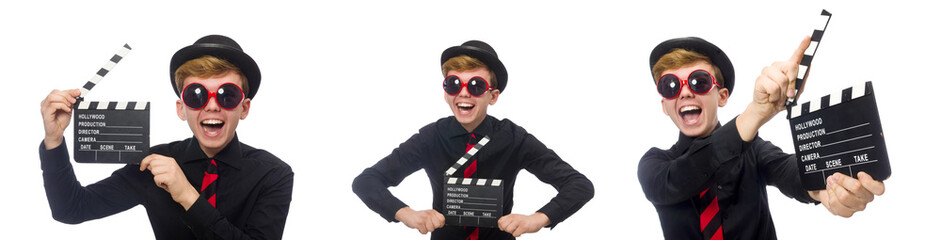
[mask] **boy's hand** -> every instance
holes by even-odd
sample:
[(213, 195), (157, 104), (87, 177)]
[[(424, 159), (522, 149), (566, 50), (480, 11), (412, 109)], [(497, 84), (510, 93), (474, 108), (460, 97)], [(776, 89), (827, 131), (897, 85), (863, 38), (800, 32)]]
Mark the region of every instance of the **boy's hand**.
[(72, 107), (76, 101), (76, 97), (81, 96), (81, 91), (77, 89), (69, 90), (52, 90), (41, 103), (41, 112), (45, 131), (44, 144), (47, 150), (58, 147), (62, 141), (64, 131), (71, 121)]
[(188, 210), (195, 202), (199, 196), (199, 192), (189, 183), (181, 169), (173, 157), (172, 158), (157, 154), (151, 154), (144, 158), (140, 165), (140, 171), (149, 170), (153, 174), (155, 184), (159, 187), (170, 193), (173, 200), (182, 205), (184, 210)]
[(410, 228), (418, 230), (421, 234), (426, 234), (444, 226), (445, 220), (445, 216), (432, 209), (429, 210), (415, 211), (406, 206), (397, 211), (395, 215), (395, 219), (401, 222)]
[(541, 229), (550, 224), (550, 219), (543, 213), (537, 212), (531, 215), (510, 214), (502, 217), (498, 220), (498, 226), (500, 230), (511, 234), (515, 237), (519, 237), (523, 234), (528, 233), (533, 233), (537, 232)]
[(788, 97), (795, 97), (795, 90), (796, 80), (799, 70), (799, 65), (804, 53), (809, 46), (810, 42), (810, 37), (805, 37), (802, 41), (789, 60), (776, 62), (771, 65), (764, 68), (761, 75), (756, 79), (753, 103), (759, 106), (762, 113), (769, 119), (779, 112), (785, 110), (785, 103)]
[(812, 198), (821, 202), (832, 214), (844, 217), (850, 217), (856, 212), (865, 210), (867, 204), (873, 201), (875, 196), (882, 195), (885, 190), (884, 183), (875, 180), (869, 175), (863, 172), (858, 172), (858, 180), (840, 173), (836, 173), (827, 178), (827, 189), (809, 192)]
[(789, 97), (796, 97), (795, 90), (796, 80), (799, 70), (799, 64), (806, 49), (810, 46), (810, 37), (805, 37), (802, 41), (789, 60), (776, 62), (771, 65), (764, 68), (760, 76), (756, 79), (753, 100), (747, 107), (745, 111), (736, 119), (736, 124), (743, 140), (748, 141), (752, 140), (760, 127), (768, 121), (778, 113), (786, 109), (785, 103)]

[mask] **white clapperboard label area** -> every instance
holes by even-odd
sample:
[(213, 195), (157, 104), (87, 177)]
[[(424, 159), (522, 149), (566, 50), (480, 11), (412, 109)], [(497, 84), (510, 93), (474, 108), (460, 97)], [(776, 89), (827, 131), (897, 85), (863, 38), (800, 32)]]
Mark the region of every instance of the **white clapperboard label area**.
[(150, 141), (150, 102), (89, 101), (85, 100), (85, 95), (102, 80), (105, 75), (132, 49), (126, 44), (80, 89), (82, 93), (73, 107), (74, 150), (73, 155), (76, 162), (85, 163), (140, 163), (145, 156), (149, 155)]
[(491, 140), (486, 136), (465, 154), (451, 167), (444, 174), (444, 208), (445, 224), (453, 226), (497, 227), (497, 221), (503, 214), (504, 187), (502, 179), (463, 178), (450, 177)]
[(880, 181), (887, 179), (891, 173), (882, 127), (871, 82), (866, 82), (861, 85), (852, 87), (816, 100), (789, 107), (789, 119), (802, 182), (805, 189), (810, 190), (826, 189), (826, 177), (838, 172), (857, 178), (857, 172), (863, 171)]

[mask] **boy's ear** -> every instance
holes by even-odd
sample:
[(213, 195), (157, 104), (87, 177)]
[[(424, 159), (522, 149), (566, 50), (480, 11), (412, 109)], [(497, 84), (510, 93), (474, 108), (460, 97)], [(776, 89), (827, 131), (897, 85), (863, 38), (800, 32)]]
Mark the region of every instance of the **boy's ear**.
[(669, 114), (667, 110), (665, 100), (667, 99), (661, 98), (661, 102), (662, 110), (665, 115), (669, 116)]
[(490, 92), (491, 95), (491, 99), (489, 105), (494, 105), (497, 101), (500, 94), (500, 90), (498, 89), (494, 89)]
[(245, 98), (241, 104), (243, 108), (241, 113), (240, 118), (242, 120), (246, 119), (249, 113), (251, 100), (250, 98)]
[(727, 103), (729, 96), (729, 92), (727, 88), (720, 88), (718, 94), (719, 92), (719, 97), (718, 106), (720, 107), (724, 107)]
[(176, 105), (178, 116), (181, 120), (185, 121), (186, 119), (185, 117), (184, 104), (181, 99), (177, 99), (179, 100), (176, 100)]

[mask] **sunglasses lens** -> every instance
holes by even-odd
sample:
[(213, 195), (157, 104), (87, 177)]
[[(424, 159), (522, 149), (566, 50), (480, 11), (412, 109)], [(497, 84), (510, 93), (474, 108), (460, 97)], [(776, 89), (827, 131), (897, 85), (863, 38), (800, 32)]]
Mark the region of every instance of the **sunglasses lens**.
[(475, 78), (471, 78), (467, 85), (469, 93), (474, 96), (480, 96), (486, 92), (488, 87), (486, 81), (483, 79), (479, 77), (473, 77)]
[(661, 77), (658, 81), (657, 87), (659, 92), (662, 97), (669, 99), (676, 97), (679, 93), (681, 88), (681, 84), (679, 80), (676, 76), (672, 74), (668, 74)]
[(208, 98), (209, 93), (202, 84), (190, 84), (183, 90), (182, 95), (182, 99), (187, 106), (194, 109), (199, 109), (206, 105)]
[(713, 83), (712, 77), (707, 71), (698, 70), (690, 74), (688, 81), (691, 90), (695, 93), (700, 94), (704, 94), (708, 92), (708, 91), (712, 89)]
[(450, 76), (446, 77), (443, 83), (443, 88), (445, 92), (451, 95), (455, 95), (459, 93), (461, 89), (461, 80), (456, 76), (451, 75), (453, 76)]
[(233, 109), (241, 103), (242, 99), (242, 92), (240, 88), (236, 85), (231, 83), (226, 83), (219, 87), (216, 94), (216, 99), (219, 106), (225, 109)]

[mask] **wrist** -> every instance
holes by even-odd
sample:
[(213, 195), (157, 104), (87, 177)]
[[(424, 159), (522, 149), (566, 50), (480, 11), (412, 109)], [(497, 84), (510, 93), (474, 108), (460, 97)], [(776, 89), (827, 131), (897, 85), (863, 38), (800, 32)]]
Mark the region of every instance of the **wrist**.
[(760, 127), (768, 121), (774, 115), (769, 115), (762, 107), (757, 105), (757, 103), (753, 102), (747, 106), (745, 111), (737, 117), (735, 123), (740, 136), (743, 141), (749, 142), (754, 139)]
[(536, 219), (540, 226), (540, 228), (546, 227), (547, 226), (551, 224), (551, 220), (549, 219), (547, 215), (541, 212), (536, 212), (530, 216)]
[(199, 198), (199, 194), (194, 188), (190, 188), (188, 192), (187, 190), (178, 197), (174, 197), (174, 201), (178, 203), (183, 207), (185, 211), (190, 209), (195, 203), (198, 199)]
[(404, 215), (414, 211), (409, 206), (405, 206), (396, 211), (395, 215), (394, 216), (395, 220), (402, 222), (404, 218)]
[(816, 201), (821, 202), (823, 201), (820, 199), (820, 195), (823, 190), (818, 190), (816, 191), (807, 191), (810, 197)]
[(62, 134), (57, 136), (46, 136), (44, 139), (44, 145), (46, 150), (49, 150), (57, 148), (58, 146), (62, 144), (64, 136), (63, 138)]

